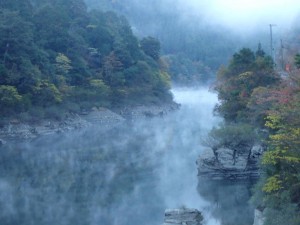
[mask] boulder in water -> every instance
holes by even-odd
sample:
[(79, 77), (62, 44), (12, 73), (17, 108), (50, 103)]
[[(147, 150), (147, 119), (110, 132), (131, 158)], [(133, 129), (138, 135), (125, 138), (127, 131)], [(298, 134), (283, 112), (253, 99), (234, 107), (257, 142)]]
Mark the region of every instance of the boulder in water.
[(202, 213), (195, 209), (181, 208), (183, 209), (166, 209), (165, 212), (165, 216), (163, 225), (202, 225), (203, 219)]

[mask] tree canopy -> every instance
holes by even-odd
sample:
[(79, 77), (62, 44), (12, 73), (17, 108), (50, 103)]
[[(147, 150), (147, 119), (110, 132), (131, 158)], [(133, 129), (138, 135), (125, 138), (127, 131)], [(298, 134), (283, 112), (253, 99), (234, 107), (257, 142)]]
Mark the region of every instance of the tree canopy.
[[(244, 139), (250, 138), (253, 134), (261, 132), (265, 134), (253, 139), (264, 143), (265, 149), (262, 159), (262, 168), (264, 172), (257, 185), (253, 199), (257, 207), (265, 208), (266, 225), (278, 225), (283, 224), (296, 225), (300, 223), (300, 150), (300, 114), (300, 74), (298, 69), (292, 70), (287, 77), (280, 78), (275, 72), (271, 58), (266, 55), (260, 45), (255, 53), (249, 49), (243, 49), (234, 55), (229, 66), (220, 70), (215, 88), (218, 92), (220, 103), (216, 109), (225, 119), (225, 126), (212, 130), (210, 136), (214, 138), (213, 144), (218, 147), (218, 145), (229, 146), (234, 149), (235, 145), (231, 146), (237, 139), (239, 143), (243, 143)], [(296, 69), (299, 57), (296, 53), (295, 58), (295, 63)], [(248, 130), (240, 126), (241, 123), (245, 123)], [(238, 134), (234, 136), (233, 126)], [(240, 146), (236, 149), (239, 150)]]
[(258, 88), (272, 86), (279, 82), (279, 75), (274, 71), (272, 59), (268, 56), (263, 55), (260, 44), (256, 54), (251, 50), (247, 48), (242, 48), (239, 52), (234, 54), (228, 68), (221, 68), (218, 74), (215, 89), (218, 93), (218, 97), (221, 103), (217, 106), (216, 111), (222, 115), (227, 121), (238, 121), (236, 120), (246, 121), (250, 119), (248, 104), (254, 91)]
[(150, 37), (140, 42), (134, 35), (129, 24), (125, 18), (112, 12), (88, 11), (83, 0), (48, 0), (16, 1), (1, 1), (0, 8), (0, 79), (1, 99), (0, 104), (2, 116), (15, 116), (20, 113), (28, 113), (36, 108), (43, 109), (50, 106), (60, 108), (66, 112), (76, 105), (78, 110), (85, 110), (95, 106), (113, 106), (125, 104), (137, 104), (141, 102), (147, 104), (173, 100), (169, 91), (169, 75), (161, 68), (159, 60), (160, 56), (160, 44), (157, 40)]

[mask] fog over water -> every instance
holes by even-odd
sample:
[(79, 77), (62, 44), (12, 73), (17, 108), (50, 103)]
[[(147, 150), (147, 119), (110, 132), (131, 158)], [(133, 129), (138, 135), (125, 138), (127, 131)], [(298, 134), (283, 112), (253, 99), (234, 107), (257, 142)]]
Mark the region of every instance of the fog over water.
[(220, 224), (212, 215), (213, 205), (200, 196), (197, 190), (198, 183), (197, 172), (195, 161), (203, 148), (201, 143), (209, 130), (221, 120), (213, 116), (212, 111), (217, 101), (216, 95), (205, 88), (196, 89), (173, 89), (175, 101), (181, 104), (181, 109), (162, 118), (156, 118), (137, 121), (108, 130), (102, 130), (96, 128), (76, 133), (41, 138), (31, 143), (5, 146), (0, 149), (0, 220), (2, 225), (11, 224), (34, 224), (110, 225), (162, 224), (165, 208), (190, 207), (200, 209), (205, 215), (207, 224), (214, 225)]

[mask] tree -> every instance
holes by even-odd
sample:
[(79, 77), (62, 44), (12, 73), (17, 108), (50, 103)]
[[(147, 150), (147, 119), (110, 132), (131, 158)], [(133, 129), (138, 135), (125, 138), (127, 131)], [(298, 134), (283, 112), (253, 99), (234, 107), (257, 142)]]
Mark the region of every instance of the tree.
[(255, 54), (256, 57), (264, 57), (265, 55), (265, 53), (263, 49), (262, 50), (262, 46), (260, 42), (258, 45), (258, 48)]
[(0, 87), (0, 96), (1, 108), (6, 106), (7, 107), (12, 107), (16, 105), (21, 101), (22, 97), (18, 92), (16, 88), (12, 86), (2, 85)]
[(66, 53), (68, 48), (72, 45), (73, 38), (70, 37), (69, 31), (71, 22), (71, 18), (69, 17), (67, 13), (64, 9), (64, 7), (58, 7), (54, 4), (45, 4), (36, 10), (33, 16), (33, 20), (35, 21), (35, 42), (41, 47), (48, 51), (53, 50), (51, 51)]
[(227, 74), (228, 75), (230, 76), (231, 75), (239, 74), (244, 72), (251, 71), (255, 62), (255, 55), (251, 49), (247, 48), (244, 48), (239, 51), (239, 52), (234, 54), (229, 66), (229, 70)]
[(266, 208), (264, 213), (266, 216), (266, 224), (269, 225), (286, 223), (296, 225), (300, 222), (299, 214), (300, 208), (300, 175), (300, 121), (300, 85), (299, 81), (300, 73), (297, 70), (288, 77), (281, 81), (280, 85), (273, 87), (256, 88), (253, 93), (251, 101), (255, 101), (255, 110), (262, 111), (266, 118), (264, 129), (268, 130), (267, 147), (267, 151), (263, 154), (262, 162), (264, 173), (260, 180), (256, 195), (261, 195), (258, 204)]
[(30, 18), (32, 15), (33, 8), (30, 0), (25, 0), (21, 1), (17, 0), (11, 0), (7, 1), (1, 1), (0, 4), (0, 8), (9, 10), (10, 11), (18, 12), (23, 16), (27, 18)]
[(0, 85), (0, 102), (1, 114), (7, 115), (11, 115), (15, 113), (13, 112), (20, 110), (20, 108), (18, 108), (20, 105), (22, 100), (22, 96), (20, 95), (15, 87), (6, 85)]
[(123, 65), (119, 58), (118, 58), (114, 52), (112, 52), (106, 57), (105, 57), (103, 69), (104, 69), (104, 77), (106, 82), (111, 85), (113, 82), (115, 73), (122, 70), (123, 69)]
[(0, 51), (2, 54), (1, 58), (3, 59), (4, 64), (9, 70), (14, 63), (19, 61), (21, 56), (27, 57), (33, 53), (34, 46), (33, 45), (33, 39), (32, 24), (22, 18), (18, 12), (11, 11), (0, 9), (0, 34), (1, 32), (0, 41)]
[(72, 68), (71, 64), (71, 60), (65, 55), (61, 53), (58, 53), (57, 57), (55, 59), (56, 63), (57, 73), (61, 75), (67, 75)]
[(247, 121), (249, 118), (249, 110), (247, 106), (255, 89), (261, 87), (268, 87), (279, 82), (279, 75), (276, 74), (270, 61), (268, 56), (260, 57), (262, 56), (255, 57), (254, 53), (249, 49), (244, 48), (234, 55), (229, 66), (219, 71), (215, 88), (218, 92), (218, 97), (221, 103), (216, 107), (216, 111), (222, 115), (228, 121), (234, 121), (238, 120)]
[(55, 85), (46, 80), (43, 80), (34, 88), (33, 93), (33, 103), (39, 106), (40, 106), (44, 107), (53, 105), (59, 103), (61, 103), (63, 99), (61, 94)]
[(145, 38), (144, 38), (140, 41), (141, 47), (145, 54), (150, 56), (151, 57), (155, 60), (158, 60), (160, 56), (160, 42), (156, 39), (152, 37), (147, 37)]
[[(160, 71), (159, 62), (145, 55), (142, 50), (137, 38), (133, 34), (131, 27), (126, 18), (112, 12), (88, 11), (83, 0), (12, 0), (10, 1), (0, 1), (0, 84), (3, 90), (2, 112), (8, 112), (20, 106), (17, 111), (38, 112), (37, 107), (42, 115), (52, 115), (59, 118), (56, 110), (59, 104), (62, 112), (72, 108), (83, 108), (88, 109), (94, 106), (106, 106), (116, 102), (120, 103), (128, 99), (131, 104), (143, 98), (144, 103), (153, 102), (152, 96), (157, 102), (169, 99), (168, 73)], [(159, 42), (152, 42), (157, 44), (155, 58), (159, 59)], [(151, 96), (146, 100), (146, 96)]]
[(294, 58), (296, 67), (299, 69), (300, 67), (300, 54), (296, 54)]

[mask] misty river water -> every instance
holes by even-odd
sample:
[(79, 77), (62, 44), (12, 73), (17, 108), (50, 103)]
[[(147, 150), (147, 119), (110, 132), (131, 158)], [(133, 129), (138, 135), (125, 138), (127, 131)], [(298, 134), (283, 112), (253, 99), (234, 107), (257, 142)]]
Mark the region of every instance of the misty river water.
[(181, 104), (181, 108), (162, 118), (147, 119), (124, 124), (111, 129), (106, 130), (94, 128), (83, 131), (40, 138), (31, 142), (3, 146), (0, 151), (0, 225), (129, 225), (158, 225), (163, 223), (164, 209), (169, 208), (190, 207), (200, 209), (204, 214), (207, 225), (251, 225), (253, 212), (247, 203), (249, 196), (249, 186), (243, 184), (209, 183), (198, 180), (195, 161), (203, 148), (202, 142), (210, 129), (222, 120), (213, 116), (213, 108), (217, 101), (216, 95), (205, 88), (196, 89), (177, 89), (173, 90), (175, 101)]

